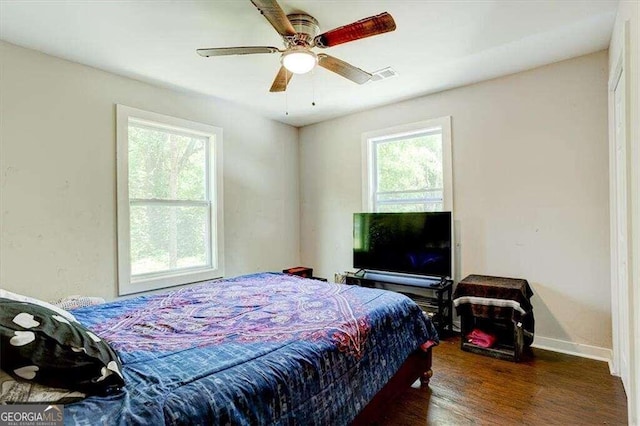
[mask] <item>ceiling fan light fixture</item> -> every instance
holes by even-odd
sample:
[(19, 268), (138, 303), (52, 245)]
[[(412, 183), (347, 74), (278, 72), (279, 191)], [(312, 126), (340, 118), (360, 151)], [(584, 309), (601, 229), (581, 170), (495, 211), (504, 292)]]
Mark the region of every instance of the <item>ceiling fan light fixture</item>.
[(304, 74), (312, 70), (317, 63), (317, 57), (315, 53), (307, 49), (295, 49), (283, 53), (281, 60), (283, 66), (292, 73), (297, 74)]

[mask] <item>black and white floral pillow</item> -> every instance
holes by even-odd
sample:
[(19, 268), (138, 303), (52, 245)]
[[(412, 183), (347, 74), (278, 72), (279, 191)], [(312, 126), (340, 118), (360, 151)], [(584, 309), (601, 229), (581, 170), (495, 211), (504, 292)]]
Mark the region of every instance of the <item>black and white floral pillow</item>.
[(26, 380), (53, 387), (73, 390), (85, 393), (102, 395), (111, 393), (124, 386), (121, 364), (116, 353), (106, 342), (76, 321), (43, 306), (8, 299), (0, 297), (0, 368), (18, 380)]

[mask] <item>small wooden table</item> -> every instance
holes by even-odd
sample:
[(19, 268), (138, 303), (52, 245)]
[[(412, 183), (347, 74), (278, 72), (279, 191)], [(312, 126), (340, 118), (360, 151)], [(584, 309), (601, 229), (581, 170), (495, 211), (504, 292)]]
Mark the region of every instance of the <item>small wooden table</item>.
[[(461, 319), (461, 349), (467, 351), (519, 362), (524, 348), (532, 344), (534, 333), (534, 323), (533, 308), (530, 301), (533, 293), (527, 281), (523, 279), (518, 279), (479, 275), (470, 275), (463, 280), (459, 282), (454, 294), (453, 302), (457, 312)], [(475, 327), (497, 336), (497, 342), (495, 346), (487, 348), (470, 343), (466, 337)]]

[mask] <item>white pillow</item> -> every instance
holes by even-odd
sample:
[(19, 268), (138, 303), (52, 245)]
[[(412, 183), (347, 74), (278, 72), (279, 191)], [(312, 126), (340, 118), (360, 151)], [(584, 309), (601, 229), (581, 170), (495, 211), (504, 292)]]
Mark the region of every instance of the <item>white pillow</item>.
[(53, 305), (66, 310), (70, 310), (105, 303), (105, 299), (100, 297), (95, 297), (76, 295), (71, 296), (65, 297), (54, 302), (53, 301)]
[(3, 298), (15, 301), (21, 302), (25, 302), (30, 303), (44, 307), (54, 311), (68, 320), (79, 323), (75, 317), (71, 313), (53, 305), (49, 303), (36, 299), (26, 296), (13, 293), (3, 289), (0, 289), (0, 298)]

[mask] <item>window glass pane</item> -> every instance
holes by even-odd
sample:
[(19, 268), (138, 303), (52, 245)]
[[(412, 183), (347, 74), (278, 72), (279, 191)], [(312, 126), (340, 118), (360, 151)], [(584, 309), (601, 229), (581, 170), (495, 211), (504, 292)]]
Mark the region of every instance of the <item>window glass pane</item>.
[(380, 193), (376, 194), (376, 199), (378, 202), (383, 201), (399, 200), (432, 201), (442, 201), (443, 197), (443, 189), (434, 189), (434, 190), (391, 192)]
[(376, 211), (385, 213), (390, 212), (428, 212), (443, 211), (443, 203), (403, 203), (401, 204), (378, 204)]
[(206, 200), (206, 139), (170, 132), (166, 130), (130, 124), (128, 128), (129, 162), (129, 197), (136, 199), (155, 199)]
[(377, 185), (376, 192), (416, 190), (421, 190), (433, 188), (443, 188), (443, 171), (442, 138), (441, 134), (418, 136), (390, 142), (377, 142), (376, 147)]
[(208, 257), (209, 248), (207, 223), (209, 219), (209, 208), (205, 206), (178, 206), (153, 204), (143, 205), (137, 204), (130, 207), (131, 248), (131, 275), (136, 275), (194, 267), (209, 266)]

